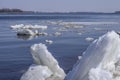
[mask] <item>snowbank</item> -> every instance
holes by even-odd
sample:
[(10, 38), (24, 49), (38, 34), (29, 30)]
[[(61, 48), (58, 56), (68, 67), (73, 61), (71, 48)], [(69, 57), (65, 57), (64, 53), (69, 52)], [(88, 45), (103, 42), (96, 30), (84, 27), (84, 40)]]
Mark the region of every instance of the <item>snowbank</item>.
[(84, 53), (85, 53), (82, 59), (77, 61), (77, 62), (74, 66), (72, 70), (67, 76), (65, 80), (120, 80), (120, 39), (118, 33), (117, 35), (114, 31), (110, 31), (112, 32), (109, 32), (93, 42)]
[(36, 65), (39, 65), (34, 67), (33, 66), (34, 70), (31, 70), (31, 66), (26, 73), (22, 76), (21, 80), (63, 80), (66, 75), (63, 70), (64, 69), (60, 68), (57, 61), (47, 49), (47, 47), (43, 44), (39, 43), (41, 44), (36, 44), (31, 47), (31, 52)]

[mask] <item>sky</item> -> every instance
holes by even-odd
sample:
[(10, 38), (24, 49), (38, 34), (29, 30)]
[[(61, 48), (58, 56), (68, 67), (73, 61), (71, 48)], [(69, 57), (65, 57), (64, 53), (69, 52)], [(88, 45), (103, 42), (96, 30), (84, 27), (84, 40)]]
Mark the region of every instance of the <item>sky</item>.
[(33, 11), (46, 12), (110, 12), (119, 11), (120, 9), (120, 0), (0, 0), (0, 9), (3, 8), (16, 8), (29, 11)]

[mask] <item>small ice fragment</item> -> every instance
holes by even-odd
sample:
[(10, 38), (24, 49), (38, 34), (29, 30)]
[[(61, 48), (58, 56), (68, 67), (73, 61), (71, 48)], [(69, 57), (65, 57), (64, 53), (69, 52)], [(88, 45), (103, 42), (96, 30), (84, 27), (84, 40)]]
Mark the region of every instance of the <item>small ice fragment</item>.
[(79, 32), (79, 33), (76, 34), (81, 35), (83, 34)]
[(45, 40), (46, 43), (51, 44), (54, 42), (51, 40)]
[(82, 60), (82, 56), (78, 56), (79, 61), (81, 58)]
[(39, 29), (43, 30), (47, 29), (47, 26), (37, 25), (29, 25), (19, 24), (17, 25), (12, 25), (11, 28), (15, 30), (22, 29)]
[(93, 41), (95, 39), (91, 37), (88, 37), (84, 40), (89, 41)]
[(56, 36), (60, 36), (62, 34), (59, 32), (55, 32), (54, 35)]
[(46, 36), (49, 34), (45, 32), (41, 32), (37, 35), (41, 35)]

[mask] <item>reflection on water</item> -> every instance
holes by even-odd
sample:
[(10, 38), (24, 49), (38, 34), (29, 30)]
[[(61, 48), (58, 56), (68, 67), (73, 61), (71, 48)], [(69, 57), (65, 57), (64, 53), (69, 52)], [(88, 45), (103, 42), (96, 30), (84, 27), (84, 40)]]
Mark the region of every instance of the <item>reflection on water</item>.
[(37, 38), (38, 36), (27, 35), (23, 36), (25, 35), (17, 35), (18, 40), (19, 39), (26, 40), (32, 40), (33, 38)]

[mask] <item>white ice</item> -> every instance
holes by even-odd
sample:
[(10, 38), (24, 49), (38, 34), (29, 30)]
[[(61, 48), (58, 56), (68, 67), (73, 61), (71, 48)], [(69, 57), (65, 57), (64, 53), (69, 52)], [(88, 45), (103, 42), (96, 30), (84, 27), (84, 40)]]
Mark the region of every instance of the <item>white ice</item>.
[(37, 65), (31, 65), (27, 71), (21, 78), (20, 80), (45, 80), (45, 79), (50, 77), (53, 73), (52, 72), (47, 66)]
[(82, 33), (80, 32), (76, 33), (79, 35), (82, 35)]
[(10, 27), (17, 32), (18, 36), (21, 35), (19, 36), (23, 35), (21, 36), (27, 36), (25, 35), (29, 36), (28, 35), (30, 36), (43, 35), (45, 36), (48, 35), (47, 33), (43, 32), (39, 32), (38, 29), (40, 30), (44, 30), (47, 29), (47, 26), (35, 25), (30, 25), (18, 24), (20, 25), (15, 25)]
[(62, 22), (62, 24), (68, 24), (81, 25), (100, 25), (113, 24), (120, 24), (117, 22)]
[(51, 40), (45, 40), (46, 43), (51, 44), (54, 42)]
[(54, 34), (55, 36), (59, 36), (63, 33), (58, 32), (55, 32)]
[(84, 53), (83, 58), (77, 61), (77, 62), (74, 66), (72, 70), (72, 72), (71, 70), (65, 79), (66, 80), (120, 80), (120, 39), (118, 34), (113, 31), (112, 31), (110, 32), (109, 32), (95, 40), (87, 49)]
[(88, 37), (84, 39), (87, 41), (93, 41), (95, 39), (91, 37)]
[(31, 53), (35, 62), (36, 65), (38, 65), (34, 67), (33, 66), (34, 70), (29, 70), (32, 68), (30, 67), (26, 73), (22, 76), (21, 80), (30, 80), (28, 79), (33, 80), (63, 80), (66, 75), (63, 70), (62, 67), (61, 69), (57, 61), (47, 49), (47, 48), (44, 44), (40, 43), (41, 44), (35, 44), (32, 46), (31, 47)]
[(22, 29), (39, 29), (43, 30), (47, 29), (47, 26), (35, 25), (29, 25), (19, 24), (17, 25), (12, 25), (11, 28), (15, 30)]

